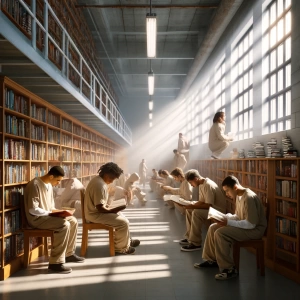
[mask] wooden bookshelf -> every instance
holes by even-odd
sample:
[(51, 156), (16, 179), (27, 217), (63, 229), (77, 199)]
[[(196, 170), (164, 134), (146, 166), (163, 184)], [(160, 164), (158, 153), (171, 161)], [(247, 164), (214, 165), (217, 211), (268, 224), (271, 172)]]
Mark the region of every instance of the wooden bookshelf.
[[(1, 142), (0, 153), (0, 258), (0, 280), (4, 280), (21, 267), (23, 256), (23, 240), (19, 230), (21, 225), (20, 214), (20, 203), (23, 199), (24, 188), (28, 181), (35, 177), (45, 175), (52, 166), (61, 165), (65, 171), (65, 179), (76, 176), (86, 186), (91, 179), (96, 175), (101, 164), (110, 161), (115, 161), (117, 154), (121, 148), (95, 130), (90, 128), (27, 90), (6, 77), (0, 77), (0, 112), (1, 116), (0, 133)], [(33, 239), (31, 244), (33, 260), (40, 254), (42, 245), (40, 239)], [(61, 185), (64, 186), (64, 180)]]
[[(198, 169), (201, 175), (209, 178), (220, 185), (224, 178), (229, 175), (233, 175), (237, 177), (243, 186), (251, 189), (259, 196), (264, 205), (268, 207), (269, 213), (267, 236), (265, 240), (265, 255), (267, 266), (273, 270), (299, 283), (300, 283), (300, 240), (299, 236), (300, 228), (300, 211), (299, 204), (300, 194), (299, 190), (300, 166), (300, 158), (247, 158), (245, 159), (235, 159), (203, 160), (191, 161), (191, 167)], [(235, 209), (234, 201), (228, 198), (226, 206), (228, 212), (233, 213)]]

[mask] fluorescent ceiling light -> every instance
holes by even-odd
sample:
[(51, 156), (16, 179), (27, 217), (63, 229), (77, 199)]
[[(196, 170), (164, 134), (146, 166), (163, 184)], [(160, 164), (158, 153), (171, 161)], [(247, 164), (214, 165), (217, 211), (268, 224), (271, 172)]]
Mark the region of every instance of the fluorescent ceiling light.
[(151, 98), (149, 101), (149, 110), (152, 111), (153, 109), (153, 101)]
[(146, 17), (146, 21), (147, 41), (147, 57), (152, 58), (156, 57), (156, 39), (157, 33), (156, 14), (154, 13), (147, 13)]
[(148, 89), (149, 95), (153, 95), (154, 93), (154, 74), (152, 71), (148, 73)]
[(151, 111), (149, 114), (149, 119), (152, 120), (153, 115)]
[(152, 127), (152, 122), (150, 122), (149, 125), (149, 127)]

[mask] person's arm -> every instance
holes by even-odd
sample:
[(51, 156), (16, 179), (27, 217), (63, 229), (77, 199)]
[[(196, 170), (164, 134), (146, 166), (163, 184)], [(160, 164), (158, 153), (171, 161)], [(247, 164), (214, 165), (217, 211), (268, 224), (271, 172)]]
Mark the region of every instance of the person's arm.
[(30, 202), (29, 203), (29, 212), (31, 215), (38, 216), (48, 216), (51, 211), (48, 211), (40, 207), (40, 194), (38, 185), (35, 183), (31, 186), (32, 188), (28, 198)]
[(227, 225), (229, 226), (241, 228), (246, 229), (254, 229), (256, 226), (256, 224), (253, 224), (246, 220), (234, 220), (228, 219), (227, 221)]
[(108, 209), (106, 205), (100, 204), (99, 203), (96, 207), (99, 212), (102, 213), (118, 213), (120, 211), (124, 210), (126, 207), (126, 205), (123, 205), (112, 209)]
[(173, 194), (175, 195), (179, 195), (179, 190), (181, 189), (177, 188), (174, 188), (170, 186), (162, 186), (162, 187), (165, 191), (169, 191)]
[(219, 140), (224, 141), (232, 141), (233, 139), (224, 134), (224, 132), (223, 125), (219, 125), (219, 123), (217, 127), (216, 125), (216, 133)]

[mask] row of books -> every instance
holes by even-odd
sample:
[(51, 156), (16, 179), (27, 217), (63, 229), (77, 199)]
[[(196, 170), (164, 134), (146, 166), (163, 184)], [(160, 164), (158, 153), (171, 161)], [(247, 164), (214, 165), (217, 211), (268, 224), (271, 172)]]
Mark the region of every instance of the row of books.
[(276, 239), (276, 246), (281, 249), (283, 249), (290, 252), (295, 253), (296, 253), (297, 249), (297, 243), (295, 242), (289, 241), (277, 236)]
[(297, 198), (297, 183), (296, 181), (280, 180), (276, 180), (276, 195), (288, 198), (295, 199)]
[(4, 190), (4, 197), (5, 205), (6, 207), (19, 206), (20, 202), (21, 201), (22, 201), (24, 193), (24, 186), (22, 186), (18, 187), (8, 188)]
[(36, 140), (45, 141), (46, 141), (46, 137), (45, 130), (44, 126), (38, 126), (31, 123), (31, 138)]
[(288, 163), (280, 161), (276, 165), (276, 175), (279, 176), (283, 176), (296, 178), (297, 176), (297, 164), (293, 163)]
[(31, 174), (30, 172), (31, 177), (30, 178), (40, 177), (45, 175), (47, 172), (46, 173), (46, 168), (44, 166), (40, 165), (34, 165), (36, 166), (31, 166)]
[(285, 215), (290, 217), (297, 218), (297, 203), (285, 201), (283, 200), (277, 200), (276, 203), (276, 209), (277, 213)]
[(48, 111), (48, 118), (47, 122), (48, 124), (53, 126), (58, 127), (60, 126), (60, 118), (59, 116), (55, 114), (50, 111)]
[(46, 148), (44, 144), (38, 144), (32, 143), (31, 146), (31, 159), (34, 160), (46, 160)]
[(70, 147), (72, 147), (72, 137), (68, 136), (69, 135), (62, 134), (62, 145)]
[(5, 126), (5, 132), (9, 134), (12, 134), (17, 136), (28, 137), (28, 130), (27, 130), (29, 122), (26, 120), (17, 118), (16, 116), (8, 115), (6, 113), (5, 118), (6, 119)]
[(48, 142), (53, 143), (60, 144), (60, 132), (55, 130), (49, 129), (48, 130)]
[(22, 164), (12, 163), (8, 163), (6, 164), (5, 165), (5, 184), (21, 183), (22, 182), (28, 181), (28, 170), (27, 165), (20, 163)]
[(12, 110), (16, 111), (23, 114), (28, 115), (28, 108), (27, 110), (28, 104), (28, 99), (23, 96), (16, 94), (15, 93), (13, 90), (6, 88), (5, 89), (5, 107)]
[(27, 149), (28, 141), (21, 140), (5, 139), (4, 146), (4, 158), (7, 159), (22, 160), (26, 160), (27, 158)]
[(292, 221), (284, 218), (278, 217), (276, 217), (276, 223), (275, 228), (276, 226), (276, 232), (290, 236), (297, 236), (297, 222)]
[(23, 234), (15, 234), (17, 235), (13, 235), (4, 239), (4, 262), (5, 264), (9, 262), (10, 260), (23, 253), (24, 253), (24, 238)]
[(43, 122), (46, 122), (46, 108), (44, 107), (37, 107), (36, 104), (31, 104), (31, 117)]
[(64, 119), (62, 119), (62, 129), (68, 131), (72, 133), (72, 124), (71, 122)]
[(20, 211), (18, 210), (14, 210), (12, 211), (6, 212), (4, 216), (4, 234), (14, 233), (20, 229)]
[[(66, 149), (62, 150), (62, 161), (72, 161), (72, 151), (69, 149)], [(79, 160), (74, 160), (77, 161)]]

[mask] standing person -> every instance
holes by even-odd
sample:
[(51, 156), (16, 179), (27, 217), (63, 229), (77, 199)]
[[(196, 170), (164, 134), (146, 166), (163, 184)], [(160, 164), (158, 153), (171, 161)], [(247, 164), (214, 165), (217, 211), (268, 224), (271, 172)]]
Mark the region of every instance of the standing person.
[(143, 185), (143, 188), (145, 188), (146, 181), (147, 175), (147, 171), (148, 169), (145, 162), (145, 159), (142, 159), (142, 161), (139, 165), (139, 169), (140, 183), (141, 184)]
[(180, 240), (180, 244), (183, 245), (180, 250), (189, 252), (194, 251), (201, 250), (202, 246), (202, 227), (203, 223), (207, 220), (208, 214), (208, 210), (210, 206), (222, 212), (225, 212), (226, 202), (225, 196), (224, 194), (215, 182), (207, 178), (202, 177), (197, 170), (191, 169), (185, 175), (186, 180), (194, 187), (199, 187), (199, 199), (195, 204), (183, 206), (186, 210), (186, 228), (185, 239)]
[(184, 155), (179, 153), (180, 152), (176, 149), (173, 150), (174, 155), (173, 162), (173, 169), (178, 168), (182, 169), (182, 171), (185, 167), (187, 163), (187, 161)]
[(215, 275), (215, 279), (220, 280), (226, 280), (237, 276), (238, 274), (234, 264), (232, 253), (232, 249), (234, 241), (242, 241), (254, 239), (261, 239), (264, 234), (267, 225), (267, 221), (262, 203), (256, 194), (248, 188), (241, 186), (237, 178), (231, 175), (223, 180), (222, 185), (223, 189), (228, 197), (235, 199), (236, 203), (235, 215), (227, 214), (223, 221), (212, 224), (209, 228), (205, 242), (202, 256), (205, 261), (202, 263), (197, 263), (193, 266), (197, 268), (214, 267), (219, 267), (220, 273)]
[(184, 137), (182, 133), (179, 133), (178, 146), (177, 150), (178, 150), (179, 153), (184, 155), (186, 159), (187, 163), (186, 162), (187, 166), (189, 162), (189, 153), (190, 145), (189, 140), (185, 137)]
[(135, 254), (135, 248), (140, 244), (140, 240), (133, 240), (130, 238), (129, 225), (128, 219), (120, 212), (126, 208), (126, 205), (120, 206), (110, 210), (107, 205), (109, 195), (108, 192), (108, 185), (112, 183), (115, 179), (119, 178), (123, 171), (118, 165), (112, 162), (110, 162), (101, 166), (99, 170), (98, 169), (99, 176), (94, 177), (89, 183), (86, 189), (85, 196), (85, 216), (88, 221), (95, 223), (99, 223), (114, 227), (115, 231), (114, 238), (115, 250), (117, 254)]
[(30, 181), (25, 188), (24, 197), (25, 214), (28, 222), (33, 228), (53, 230), (54, 238), (50, 256), (48, 268), (50, 271), (67, 274), (73, 270), (69, 267), (65, 267), (64, 263), (69, 263), (73, 262), (80, 263), (84, 261), (84, 258), (80, 257), (75, 254), (77, 231), (78, 225), (77, 220), (74, 216), (60, 217), (54, 217), (49, 215), (54, 209), (53, 186), (59, 185), (64, 176), (64, 170), (59, 166), (53, 166), (47, 174), (41, 177), (37, 177)]
[(226, 116), (224, 112), (221, 111), (216, 113), (213, 119), (213, 124), (209, 132), (209, 142), (208, 144), (209, 148), (212, 152), (211, 158), (215, 159), (219, 159), (223, 151), (228, 147), (230, 143), (229, 142), (233, 140), (233, 138), (227, 135), (225, 135), (225, 128), (226, 124), (225, 119), (226, 121)]

